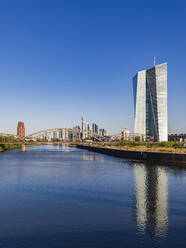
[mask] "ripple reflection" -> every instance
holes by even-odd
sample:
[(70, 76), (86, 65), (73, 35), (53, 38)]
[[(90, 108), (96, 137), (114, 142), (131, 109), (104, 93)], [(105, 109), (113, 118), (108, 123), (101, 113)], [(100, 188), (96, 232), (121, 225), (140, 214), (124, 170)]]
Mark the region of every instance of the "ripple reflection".
[(157, 166), (147, 166), (143, 164), (135, 165), (134, 173), (135, 175), (135, 211), (137, 223), (140, 232), (146, 232), (150, 234), (150, 236), (165, 237), (167, 232), (168, 224), (168, 184), (167, 173), (166, 168)]

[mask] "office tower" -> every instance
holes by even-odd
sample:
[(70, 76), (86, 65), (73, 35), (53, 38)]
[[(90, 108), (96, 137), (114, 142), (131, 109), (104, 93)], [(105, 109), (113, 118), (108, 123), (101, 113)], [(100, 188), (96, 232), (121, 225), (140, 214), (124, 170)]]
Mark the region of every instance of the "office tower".
[(90, 128), (89, 123), (86, 122), (86, 138), (90, 138)]
[(94, 123), (92, 125), (92, 131), (93, 135), (98, 135), (99, 129), (98, 130), (98, 125)]
[(138, 72), (133, 79), (134, 101), (134, 117), (135, 121), (134, 126), (134, 133), (146, 139), (151, 136), (155, 141), (167, 141), (168, 139), (167, 111), (167, 64), (165, 63), (153, 67), (149, 69)]
[(68, 140), (72, 141), (74, 137), (73, 129), (69, 128), (68, 129)]
[(104, 128), (103, 130), (103, 135), (104, 137), (107, 136), (107, 132)]
[(85, 139), (86, 137), (86, 124), (83, 118), (83, 115), (81, 119), (82, 123), (82, 129), (81, 127), (82, 131), (82, 139)]
[(62, 130), (59, 130), (59, 138), (61, 141), (63, 137), (62, 134)]
[(25, 137), (25, 131), (24, 122), (19, 121), (17, 127), (17, 136), (22, 139), (26, 138)]
[(67, 128), (63, 129), (65, 130), (65, 141), (68, 141), (70, 136), (69, 133), (69, 129)]
[(130, 133), (128, 129), (129, 128), (123, 128), (122, 135), (123, 140), (129, 140), (130, 138)]
[(106, 136), (106, 130), (104, 129), (99, 129), (99, 135), (103, 137)]
[(73, 127), (74, 138), (79, 140), (81, 137), (81, 130), (79, 126), (74, 126), (76, 127)]
[(55, 141), (57, 138), (57, 132), (55, 130), (53, 133), (53, 140)]

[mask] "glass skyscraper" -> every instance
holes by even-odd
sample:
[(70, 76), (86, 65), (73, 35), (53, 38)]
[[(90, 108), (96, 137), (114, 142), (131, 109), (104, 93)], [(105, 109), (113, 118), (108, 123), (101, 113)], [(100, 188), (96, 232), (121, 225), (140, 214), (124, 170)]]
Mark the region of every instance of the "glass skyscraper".
[(134, 103), (134, 117), (135, 121), (134, 126), (134, 133), (138, 136), (142, 136), (146, 139), (148, 137), (152, 137), (156, 141), (167, 141), (168, 139), (167, 109), (167, 64), (165, 63), (153, 67), (149, 69), (141, 71), (136, 74), (133, 79)]

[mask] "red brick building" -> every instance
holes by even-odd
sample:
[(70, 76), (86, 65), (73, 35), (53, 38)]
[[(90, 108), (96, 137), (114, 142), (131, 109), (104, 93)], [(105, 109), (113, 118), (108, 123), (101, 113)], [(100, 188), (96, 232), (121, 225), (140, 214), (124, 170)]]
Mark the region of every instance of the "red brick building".
[(17, 136), (22, 139), (26, 138), (25, 137), (25, 131), (24, 122), (20, 122), (19, 120), (17, 127)]

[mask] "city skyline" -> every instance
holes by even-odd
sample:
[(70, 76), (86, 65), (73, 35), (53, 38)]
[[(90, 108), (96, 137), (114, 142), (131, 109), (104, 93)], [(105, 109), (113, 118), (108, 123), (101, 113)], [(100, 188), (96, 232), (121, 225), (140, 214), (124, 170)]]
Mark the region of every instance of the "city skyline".
[(126, 1), (111, 2), (101, 1), (95, 1), (89, 4), (84, 1), (70, 1), (66, 2), (52, 1), (21, 1), (17, 2), (8, 0), (0, 3), (1, 56), (0, 61), (1, 107), (1, 119), (0, 132), (16, 134), (16, 123), (20, 120), (24, 121), (27, 135), (39, 130), (57, 127), (72, 127), (80, 123), (79, 118), (82, 112), (91, 123), (98, 123), (111, 133), (117, 133), (127, 126), (132, 133), (134, 127), (133, 96), (131, 81), (135, 72), (153, 66), (153, 57), (156, 56), (158, 65), (166, 60), (169, 65), (168, 76), (168, 99), (169, 133), (186, 133), (185, 125), (186, 119), (184, 112), (185, 99), (184, 94), (186, 88), (185, 59), (186, 53), (185, 49), (186, 35), (182, 32), (186, 18), (184, 11), (177, 3), (156, 2), (156, 6), (137, 2), (134, 10), (132, 2)]

